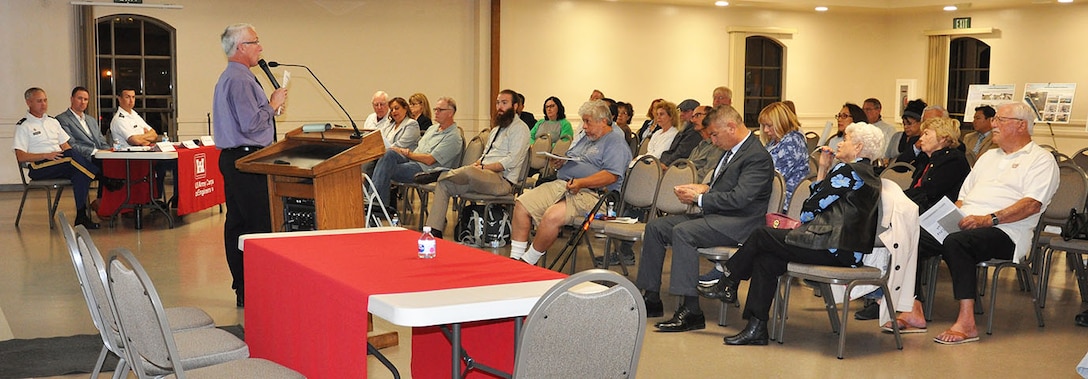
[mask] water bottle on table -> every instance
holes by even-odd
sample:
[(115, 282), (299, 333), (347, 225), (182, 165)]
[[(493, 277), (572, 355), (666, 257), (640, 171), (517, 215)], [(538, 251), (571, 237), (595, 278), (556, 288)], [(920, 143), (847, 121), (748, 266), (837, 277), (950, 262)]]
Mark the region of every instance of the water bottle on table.
[(436, 257), (436, 240), (431, 233), (431, 226), (424, 226), (422, 234), (418, 241), (418, 258), (423, 259), (430, 259)]

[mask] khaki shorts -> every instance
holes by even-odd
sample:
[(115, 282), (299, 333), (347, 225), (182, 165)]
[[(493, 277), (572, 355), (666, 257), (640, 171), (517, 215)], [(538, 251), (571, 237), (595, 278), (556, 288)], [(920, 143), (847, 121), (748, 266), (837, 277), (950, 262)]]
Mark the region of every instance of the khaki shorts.
[(574, 225), (580, 223), (596, 204), (599, 198), (598, 194), (592, 190), (584, 189), (573, 195), (566, 191), (566, 182), (560, 180), (554, 180), (527, 191), (516, 199), (527, 210), (535, 223), (539, 224), (546, 210), (560, 201), (565, 199), (566, 205), (566, 225)]

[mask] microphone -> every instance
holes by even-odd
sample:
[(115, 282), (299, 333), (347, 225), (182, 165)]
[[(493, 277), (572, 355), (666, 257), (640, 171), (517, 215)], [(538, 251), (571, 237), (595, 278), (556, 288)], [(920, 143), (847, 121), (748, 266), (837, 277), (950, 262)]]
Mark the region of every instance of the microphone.
[[(269, 64), (263, 59), (260, 59), (257, 63), (267, 76), (274, 88), (275, 89), (279, 89), (280, 87), (279, 83), (278, 83), (273, 74), (269, 68)], [(276, 66), (271, 66), (274, 67)]]
[[(331, 92), (327, 88), (310, 68), (304, 65), (279, 63), (280, 62), (269, 62), (265, 66), (263, 59), (257, 63), (263, 66), (262, 68), (269, 72), (266, 67), (277, 67), (281, 66), (290, 67), (298, 67), (305, 68), (311, 75), (342, 110), (348, 118), (354, 131), (354, 133), (349, 137), (352, 139), (361, 139), (363, 135), (350, 115), (343, 106)], [(270, 79), (272, 75), (269, 73)], [(275, 83), (274, 78), (272, 83)]]

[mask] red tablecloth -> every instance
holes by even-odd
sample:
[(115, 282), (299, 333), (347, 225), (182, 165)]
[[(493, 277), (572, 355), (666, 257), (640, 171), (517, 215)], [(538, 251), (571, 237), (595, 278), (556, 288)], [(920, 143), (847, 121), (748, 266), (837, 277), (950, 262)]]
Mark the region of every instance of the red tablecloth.
[[(103, 174), (107, 179), (124, 180), (131, 188), (130, 204), (145, 204), (151, 202), (151, 163), (146, 160), (129, 160), (129, 173), (126, 173), (126, 160), (118, 159), (107, 159), (102, 161), (103, 165)], [(126, 194), (125, 186), (111, 191), (104, 181), (99, 183), (103, 188), (97, 211), (100, 217), (112, 216), (115, 211), (125, 202)], [(131, 208), (122, 209), (120, 213), (132, 212)]]
[(213, 146), (206, 146), (195, 149), (189, 149), (182, 147), (177, 147), (178, 159), (178, 176), (179, 190), (177, 215), (183, 215), (202, 210), (225, 202), (225, 196), (223, 178), (218, 166), (220, 151)]
[[(299, 371), (311, 378), (360, 378), (366, 376), (366, 339), (368, 297), (373, 294), (398, 293), (556, 279), (565, 275), (443, 240), (438, 240), (438, 256), (431, 260), (417, 259), (416, 244), (419, 234), (415, 230), (341, 235), (255, 239), (247, 241), (245, 247), (246, 305), (245, 314), (246, 338), (252, 356), (273, 360)], [(514, 347), (512, 320), (467, 324), (462, 329), (464, 347), (476, 360), (508, 372), (512, 372)], [(450, 345), (435, 327), (414, 329), (413, 335), (412, 376), (419, 378), (450, 377)], [(492, 377), (477, 371), (469, 377)]]

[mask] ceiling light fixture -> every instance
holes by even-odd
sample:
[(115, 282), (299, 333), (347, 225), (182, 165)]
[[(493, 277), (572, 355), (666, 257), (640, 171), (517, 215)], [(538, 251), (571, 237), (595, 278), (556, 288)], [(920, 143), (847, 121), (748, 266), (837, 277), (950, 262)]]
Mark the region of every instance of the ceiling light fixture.
[(724, 7), (729, 5), (729, 2), (727, 1), (717, 1), (713, 4), (716, 6), (720, 7)]
[(1058, 0), (1058, 3), (1073, 3), (1074, 0)]
[(943, 8), (946, 11), (955, 11), (959, 8), (957, 6), (953, 5), (948, 5)]
[(829, 8), (825, 6), (817, 6), (816, 8), (815, 6), (815, 11), (820, 12), (824, 12), (828, 11)]

